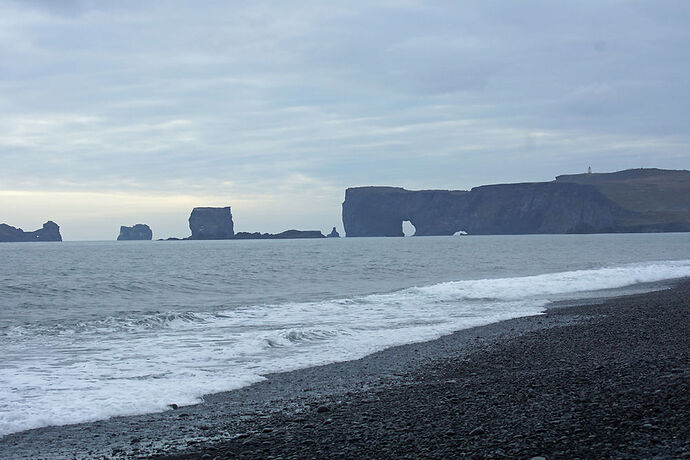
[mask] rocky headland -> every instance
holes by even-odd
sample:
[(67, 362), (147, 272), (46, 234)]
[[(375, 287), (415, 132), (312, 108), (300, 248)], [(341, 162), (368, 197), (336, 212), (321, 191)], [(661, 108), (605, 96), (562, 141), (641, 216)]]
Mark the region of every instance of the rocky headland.
[(152, 240), (153, 235), (152, 231), (148, 225), (144, 224), (136, 224), (133, 226), (120, 226), (120, 232), (117, 238), (118, 241), (143, 240)]
[(44, 223), (41, 229), (34, 231), (26, 232), (19, 228), (14, 227), (7, 224), (0, 224), (0, 242), (20, 242), (41, 241), (58, 242), (63, 241), (59, 229), (59, 227), (54, 221), (49, 221)]
[(431, 190), (413, 191), (392, 187), (365, 187), (347, 188), (342, 210), (343, 222), (347, 237), (368, 236), (403, 236), (402, 221), (410, 221), (415, 227), (417, 235), (452, 235), (459, 231), (475, 234), (603, 233), (634, 232), (690, 232), (690, 170), (633, 169), (614, 173), (563, 175), (550, 182), (489, 185), (477, 187), (468, 191), (456, 190)]

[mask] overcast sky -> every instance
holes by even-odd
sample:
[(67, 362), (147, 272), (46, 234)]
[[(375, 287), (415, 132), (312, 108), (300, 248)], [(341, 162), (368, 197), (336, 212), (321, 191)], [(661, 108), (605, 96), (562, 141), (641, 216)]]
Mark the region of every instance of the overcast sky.
[(232, 206), (236, 231), (281, 231), (289, 228), (330, 230), (335, 224), (342, 233), (340, 212), (346, 186), (368, 185), (463, 189), (487, 183), (551, 180), (556, 174), (584, 172), (589, 164), (597, 172), (643, 167), (690, 169), (690, 1), (666, 1), (402, 1), (239, 2), (223, 1), (36, 1), (0, 2), (0, 221), (32, 231), (50, 218), (60, 224), (65, 240), (116, 239), (120, 224), (149, 223), (156, 237), (189, 236), (187, 221), (192, 206)]

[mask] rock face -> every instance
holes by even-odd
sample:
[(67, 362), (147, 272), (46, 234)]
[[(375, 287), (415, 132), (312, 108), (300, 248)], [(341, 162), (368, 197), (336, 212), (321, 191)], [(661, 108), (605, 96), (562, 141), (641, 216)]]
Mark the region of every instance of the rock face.
[(230, 207), (224, 207), (220, 208), (214, 207), (197, 207), (193, 209), (189, 219), (189, 226), (192, 234), (188, 239), (195, 240), (233, 239), (234, 235), (234, 226)]
[(117, 239), (118, 241), (135, 240), (152, 240), (153, 235), (151, 230), (149, 226), (145, 224), (136, 224), (131, 227), (125, 226), (121, 226), (119, 235)]
[(653, 169), (630, 170), (607, 174), (587, 174), (560, 176), (553, 182), (492, 185), (473, 188), (469, 191), (430, 190), (414, 191), (390, 187), (360, 187), (347, 189), (342, 213), (346, 236), (403, 236), (402, 221), (410, 221), (415, 227), (417, 235), (452, 235), (460, 230), (472, 234), (520, 234), (690, 231), (690, 171), (672, 171)]
[(17, 242), (40, 241), (48, 241), (53, 242), (62, 240), (58, 225), (54, 221), (49, 221), (44, 223), (41, 229), (31, 232), (25, 232), (20, 228), (16, 228), (6, 224), (0, 224), (0, 242)]
[(326, 236), (329, 238), (339, 238), (340, 236), (338, 232), (337, 231), (336, 227), (333, 227), (331, 232)]

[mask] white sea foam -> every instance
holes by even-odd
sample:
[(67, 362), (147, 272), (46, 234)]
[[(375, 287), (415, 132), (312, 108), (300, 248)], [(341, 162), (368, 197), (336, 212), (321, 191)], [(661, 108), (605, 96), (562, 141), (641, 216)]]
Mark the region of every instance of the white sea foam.
[(553, 297), (576, 297), (587, 291), (613, 289), (636, 284), (690, 276), (690, 260), (648, 263), (511, 278), (466, 280), (405, 289), (396, 292), (323, 301), (286, 303), (238, 308), (213, 312), (163, 313), (117, 317), (61, 324), (34, 324), (11, 327), (1, 332), (0, 393), (0, 435), (38, 427), (96, 420), (118, 415), (128, 415), (166, 410), (169, 404), (187, 405), (199, 402), (202, 395), (241, 387), (261, 380), (265, 374), (357, 358), (391, 346), (433, 339), (453, 331), (516, 317), (540, 314)]
[(581, 270), (513, 278), (472, 280), (442, 283), (436, 285), (420, 288), (419, 291), (435, 296), (439, 299), (451, 299), (461, 297), (467, 299), (483, 299), (492, 298), (504, 300), (520, 299), (538, 296), (574, 293), (610, 289), (642, 283), (646, 283), (687, 276), (690, 269), (690, 261), (669, 261), (638, 264), (589, 270)]

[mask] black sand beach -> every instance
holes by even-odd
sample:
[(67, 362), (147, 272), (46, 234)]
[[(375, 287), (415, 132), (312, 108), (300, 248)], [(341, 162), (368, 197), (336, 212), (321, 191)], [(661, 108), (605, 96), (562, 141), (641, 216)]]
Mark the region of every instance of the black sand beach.
[(463, 331), (429, 342), (393, 348), (355, 361), (272, 375), (265, 381), (240, 390), (208, 396), (203, 404), (142, 416), (116, 418), (100, 422), (39, 429), (0, 438), (0, 458), (156, 457), (161, 458), (518, 458), (690, 458), (690, 281), (685, 280), (672, 289), (608, 300), (601, 304), (549, 309), (546, 315), (512, 320)]

